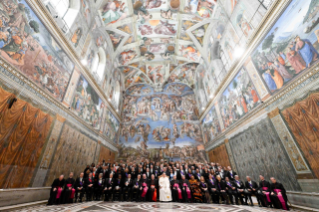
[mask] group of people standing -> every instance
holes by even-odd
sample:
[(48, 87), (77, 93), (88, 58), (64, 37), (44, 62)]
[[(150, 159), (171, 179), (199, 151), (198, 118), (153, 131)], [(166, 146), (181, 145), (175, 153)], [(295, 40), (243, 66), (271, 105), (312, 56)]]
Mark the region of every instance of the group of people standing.
[(67, 179), (62, 175), (52, 183), (50, 197), (48, 204), (59, 204), (77, 202), (82, 202), (84, 194), (86, 195), (86, 201), (97, 200), (101, 200), (104, 194), (104, 201), (150, 201), (155, 202), (159, 201), (163, 202), (172, 201), (174, 202), (228, 204), (234, 204), (239, 205), (239, 200), (242, 205), (248, 205), (253, 206), (252, 195), (256, 196), (259, 207), (272, 207), (280, 209), (289, 210), (285, 188), (282, 184), (277, 182), (275, 178), (270, 178), (271, 182), (266, 181), (261, 174), (259, 183), (253, 181), (248, 175), (245, 182), (241, 181), (236, 172), (232, 170), (230, 166), (226, 168), (214, 162), (205, 164), (194, 162), (190, 164), (182, 162), (150, 162), (146, 160), (139, 163), (128, 162), (112, 163), (104, 163), (88, 165), (75, 181), (72, 171)]

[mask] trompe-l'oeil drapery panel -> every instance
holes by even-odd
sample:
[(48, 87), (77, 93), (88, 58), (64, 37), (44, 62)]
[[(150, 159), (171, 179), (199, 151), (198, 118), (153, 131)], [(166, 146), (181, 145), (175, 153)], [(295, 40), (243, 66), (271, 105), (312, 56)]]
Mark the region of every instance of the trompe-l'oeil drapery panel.
[(9, 110), (9, 105), (12, 99), (15, 98), (15, 95), (6, 91), (0, 87), (0, 188), (16, 188), (29, 186), (31, 179), (45, 142), (51, 126), (53, 119), (50, 115), (43, 112), (39, 109), (34, 107), (30, 104), (20, 99), (15, 102)]
[(282, 111), (282, 114), (294, 136), (305, 156), (310, 166), (318, 179), (319, 177), (319, 116), (319, 93), (312, 94), (306, 99), (302, 101), (298, 102), (292, 106)]
[(106, 163), (113, 162), (115, 158), (115, 153), (110, 150), (102, 145), (101, 146), (99, 158), (99, 160), (101, 163), (104, 159)]
[(209, 154), (209, 158), (211, 162), (220, 163), (221, 166), (225, 167), (230, 166), (230, 163), (229, 158), (225, 144), (223, 144), (212, 150), (207, 154)]

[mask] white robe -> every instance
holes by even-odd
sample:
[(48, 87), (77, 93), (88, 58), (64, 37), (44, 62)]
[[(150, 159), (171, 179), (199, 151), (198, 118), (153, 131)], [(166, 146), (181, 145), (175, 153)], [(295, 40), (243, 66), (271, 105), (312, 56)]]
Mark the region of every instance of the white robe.
[(169, 178), (167, 177), (161, 177), (159, 180), (159, 184), (160, 188), (159, 192), (160, 196), (160, 201), (170, 201), (172, 200), (171, 193)]

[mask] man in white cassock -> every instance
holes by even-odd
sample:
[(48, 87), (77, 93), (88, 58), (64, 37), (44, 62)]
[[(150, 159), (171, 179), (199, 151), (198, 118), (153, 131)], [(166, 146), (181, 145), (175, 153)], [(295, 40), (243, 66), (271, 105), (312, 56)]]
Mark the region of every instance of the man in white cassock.
[(172, 197), (171, 192), (169, 179), (165, 172), (162, 172), (164, 173), (160, 176), (159, 183), (160, 190), (159, 191), (160, 199), (159, 197), (160, 201), (166, 202), (169, 201), (172, 201)]

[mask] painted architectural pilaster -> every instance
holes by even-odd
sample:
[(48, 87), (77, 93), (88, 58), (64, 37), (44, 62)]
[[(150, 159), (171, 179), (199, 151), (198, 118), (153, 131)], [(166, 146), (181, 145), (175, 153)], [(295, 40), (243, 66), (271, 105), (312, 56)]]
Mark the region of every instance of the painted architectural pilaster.
[(215, 104), (214, 102), (215, 106), (217, 115), (220, 125), (222, 131), (225, 129), (223, 121), (221, 115), (219, 105), (217, 101)]
[(230, 163), (233, 171), (237, 172), (237, 168), (234, 160), (231, 148), (229, 143), (229, 139), (225, 139), (225, 144), (229, 158)]
[(68, 88), (65, 95), (63, 103), (65, 105), (68, 107), (69, 107), (72, 101), (73, 95), (77, 85), (79, 79), (81, 74), (78, 70), (76, 66), (75, 68), (72, 75), (69, 83)]
[(55, 122), (45, 149), (41, 162), (34, 179), (33, 182), (32, 187), (42, 187), (44, 184), (45, 178), (47, 174), (49, 166), (53, 157), (53, 154), (57, 144), (59, 137), (60, 136), (63, 124), (65, 122), (65, 118), (64, 118), (59, 115), (56, 116), (56, 120)]
[(268, 91), (263, 82), (250, 58), (250, 57), (246, 60), (245, 67), (258, 93), (261, 100), (264, 100), (270, 96), (269, 92)]
[(299, 174), (311, 173), (310, 169), (306, 163), (304, 158), (301, 153), (297, 145), (284, 122), (279, 112), (278, 108), (274, 109), (276, 110), (271, 111), (268, 115), (272, 122), (287, 153), (298, 175)]

